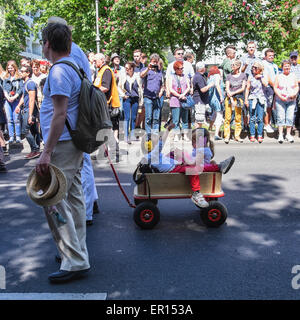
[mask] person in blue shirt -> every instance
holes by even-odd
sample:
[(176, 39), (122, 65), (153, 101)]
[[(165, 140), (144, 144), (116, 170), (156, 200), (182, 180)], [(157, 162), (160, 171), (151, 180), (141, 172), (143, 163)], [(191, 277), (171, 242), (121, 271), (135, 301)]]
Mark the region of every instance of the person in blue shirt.
[(39, 131), (37, 126), (36, 119), (38, 114), (37, 101), (37, 86), (35, 82), (31, 79), (32, 75), (32, 68), (29, 66), (22, 66), (20, 70), (22, 79), (24, 80), (23, 94), (16, 108), (15, 113), (20, 114), (22, 105), (24, 105), (22, 112), (22, 134), (25, 135), (26, 139), (30, 146), (31, 152), (23, 157), (28, 160), (40, 157), (40, 138)]

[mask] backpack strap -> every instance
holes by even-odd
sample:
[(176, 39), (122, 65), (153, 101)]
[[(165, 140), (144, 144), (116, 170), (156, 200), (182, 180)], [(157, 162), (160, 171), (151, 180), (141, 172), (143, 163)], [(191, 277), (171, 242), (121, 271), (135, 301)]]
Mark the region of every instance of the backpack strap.
[[(80, 78), (80, 79), (82, 82), (84, 78), (88, 78), (87, 77), (83, 69), (82, 68), (78, 69), (72, 62), (64, 60), (60, 61), (59, 61), (53, 64), (51, 68), (55, 65), (60, 64), (65, 64), (73, 68), (73, 70), (77, 73)], [(66, 119), (65, 124), (71, 136), (74, 132), (71, 127), (69, 122), (67, 118)], [(50, 92), (50, 83), (48, 80), (48, 86)], [(50, 68), (49, 75), (51, 70)]]

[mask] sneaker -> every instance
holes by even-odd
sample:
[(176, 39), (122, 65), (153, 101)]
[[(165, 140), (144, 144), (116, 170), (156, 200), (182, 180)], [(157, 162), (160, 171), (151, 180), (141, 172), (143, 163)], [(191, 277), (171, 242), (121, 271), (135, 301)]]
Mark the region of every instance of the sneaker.
[(239, 138), (235, 138), (235, 141), (241, 143), (243, 143), (243, 139)]
[(229, 139), (227, 138), (225, 138), (224, 141), (227, 145), (229, 143)]
[(209, 206), (209, 204), (205, 199), (203, 195), (198, 191), (194, 191), (196, 192), (193, 192), (191, 199), (197, 206), (201, 208), (205, 208)]
[(14, 138), (11, 137), (8, 142), (10, 146), (11, 145), (14, 143)]
[(283, 136), (281, 135), (279, 135), (278, 139), (278, 143), (282, 144), (284, 141)]
[(38, 158), (39, 157), (41, 153), (39, 152), (31, 152), (25, 156), (24, 157), (25, 159), (30, 160), (36, 158)]
[(250, 142), (255, 142), (256, 140), (254, 136), (250, 136)]
[(20, 137), (16, 137), (16, 142), (17, 144), (21, 144), (22, 142)]
[(264, 130), (268, 133), (274, 133), (274, 130), (270, 124), (264, 126)]
[(222, 138), (217, 135), (215, 135), (214, 140), (217, 141), (224, 140)]
[(223, 172), (221, 173), (226, 174), (231, 168), (235, 161), (235, 157), (233, 156), (230, 157), (219, 163), (220, 172)]
[(263, 142), (263, 137), (262, 136), (258, 136), (258, 142), (261, 143)]
[(289, 142), (292, 143), (294, 143), (294, 139), (293, 136), (289, 135), (286, 135), (285, 139)]

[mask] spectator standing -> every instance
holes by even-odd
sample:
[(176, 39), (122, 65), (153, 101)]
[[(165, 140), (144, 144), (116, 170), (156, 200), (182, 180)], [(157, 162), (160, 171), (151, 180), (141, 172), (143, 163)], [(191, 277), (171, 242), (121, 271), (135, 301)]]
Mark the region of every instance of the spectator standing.
[[(295, 73), (298, 81), (299, 87), (300, 85), (300, 66), (297, 62), (298, 58), (298, 52), (296, 51), (294, 51), (290, 53), (291, 68), (291, 72)], [(300, 97), (299, 93), (298, 93), (296, 101), (295, 113), (294, 122), (295, 128), (300, 129), (300, 107), (299, 105), (300, 101)]]
[[(114, 73), (116, 80), (117, 86), (120, 80), (120, 77), (125, 75), (125, 69), (124, 67), (120, 65), (120, 57), (117, 53), (113, 53), (115, 54), (112, 54), (111, 59), (112, 68), (111, 68)], [(120, 120), (122, 120), (124, 119), (123, 110), (123, 99), (121, 94), (119, 92), (120, 106)]]
[(88, 55), (88, 57), (90, 69), (92, 82), (94, 82), (97, 75), (97, 70), (95, 60), (95, 54), (94, 52), (90, 52)]
[(40, 84), (42, 79), (47, 77), (47, 75), (42, 73), (40, 70), (40, 61), (38, 60), (33, 60), (32, 63), (32, 79), (36, 84), (38, 89), (38, 93), (37, 97), (38, 101), (38, 108), (41, 104), (42, 100), (42, 92)]
[(263, 143), (263, 119), (264, 111), (267, 105), (265, 90), (268, 85), (268, 80), (263, 76), (263, 72), (264, 68), (261, 62), (255, 61), (252, 66), (252, 71), (247, 80), (247, 85), (245, 93), (245, 105), (249, 108), (250, 120), (250, 141), (255, 143), (255, 126), (257, 123), (257, 139), (259, 143)]
[(22, 66), (20, 70), (22, 78), (24, 82), (23, 90), (23, 94), (16, 108), (15, 112), (20, 114), (22, 105), (23, 106), (22, 113), (22, 134), (25, 136), (31, 150), (31, 152), (23, 157), (28, 160), (40, 157), (40, 138), (39, 131), (37, 125), (38, 112), (39, 112), (37, 105), (37, 87), (36, 83), (32, 79), (32, 68), (26, 65)]
[(139, 76), (143, 79), (144, 91), (143, 93), (145, 109), (145, 129), (148, 134), (151, 133), (152, 128), (155, 133), (160, 131), (159, 123), (160, 121), (161, 108), (160, 99), (163, 93), (163, 76), (162, 72), (159, 68), (159, 62), (160, 58), (158, 54), (155, 53), (150, 56), (150, 62), (147, 68), (142, 69)]
[(214, 84), (209, 90), (209, 104), (213, 112), (210, 126), (211, 128), (214, 123), (215, 127), (215, 134), (214, 141), (221, 140), (223, 139), (219, 135), (220, 128), (224, 120), (223, 117), (223, 113), (224, 91), (224, 86), (221, 75), (220, 71), (217, 66), (212, 66), (209, 71), (208, 78), (208, 84)]
[(145, 69), (145, 64), (143, 64), (141, 60), (142, 58), (142, 53), (140, 49), (135, 49), (133, 53), (133, 57), (135, 65), (136, 65), (135, 68), (134, 72), (140, 72), (144, 67)]
[(250, 41), (247, 45), (247, 54), (243, 55), (240, 59), (242, 63), (241, 72), (243, 72), (245, 73), (247, 77), (252, 74), (252, 67), (255, 61), (260, 61), (260, 60), (256, 55), (256, 48), (257, 50), (256, 44), (254, 41)]
[(230, 125), (232, 114), (232, 109), (236, 110), (235, 111), (235, 131), (234, 133), (235, 141), (240, 142), (244, 142), (240, 137), (242, 125), (241, 126), (242, 116), (243, 101), (244, 99), (243, 94), (245, 90), (246, 84), (247, 79), (245, 74), (240, 72), (241, 64), (241, 60), (233, 60), (231, 66), (232, 70), (231, 74), (227, 75), (226, 82), (226, 92), (227, 96), (225, 99), (225, 110), (224, 133), (224, 142), (228, 145), (230, 138)]
[(40, 69), (41, 73), (46, 74), (44, 75), (48, 76), (49, 70), (49, 66), (47, 61), (41, 61), (40, 64)]
[(136, 138), (134, 136), (135, 123), (137, 115), (138, 106), (143, 104), (143, 91), (142, 84), (140, 76), (138, 72), (134, 72), (135, 66), (134, 62), (127, 62), (125, 66), (125, 76), (120, 77), (119, 81), (120, 95), (123, 100), (124, 118), (124, 135), (125, 141), (129, 144), (131, 144), (131, 140)]
[(174, 125), (174, 140), (175, 142), (179, 141), (180, 127), (180, 119), (182, 123), (182, 127), (184, 135), (184, 140), (189, 142), (188, 133), (188, 110), (182, 107), (181, 103), (187, 101), (187, 96), (190, 91), (190, 82), (188, 78), (182, 74), (184, 69), (182, 61), (176, 61), (173, 66), (175, 73), (171, 75), (168, 79), (169, 82), (168, 85), (170, 92), (170, 98), (169, 103), (172, 114), (172, 121)]
[(23, 90), (23, 81), (20, 74), (16, 62), (13, 60), (9, 60), (7, 64), (5, 77), (3, 83), (3, 87), (4, 95), (6, 100), (4, 106), (5, 111), (7, 119), (9, 135), (9, 142), (11, 145), (16, 137), (16, 143), (21, 144), (21, 131), (20, 114), (15, 113), (15, 109), (19, 102), (21, 98)]
[(274, 89), (276, 96), (277, 126), (278, 124), (278, 142), (283, 144), (283, 127), (286, 126), (286, 136), (285, 138), (288, 142), (293, 143), (294, 139), (291, 134), (291, 129), (293, 125), (294, 111), (296, 104), (296, 99), (299, 91), (299, 87), (297, 78), (295, 73), (291, 73), (291, 62), (288, 60), (283, 60), (282, 65), (283, 73), (276, 76), (274, 85)]
[(148, 57), (146, 53), (142, 53), (141, 56), (141, 60), (140, 60), (143, 65), (146, 66), (148, 61)]
[(232, 61), (235, 59), (236, 55), (236, 50), (235, 46), (231, 45), (230, 45), (225, 48), (225, 50), (226, 58), (225, 58), (220, 66), (220, 67), (223, 71), (223, 82), (226, 83), (226, 79), (229, 74), (231, 74), (232, 70), (231, 65), (232, 65)]
[[(96, 78), (94, 84), (97, 87), (106, 95), (107, 103), (111, 111), (112, 111), (115, 108), (120, 108), (120, 102), (118, 89), (114, 73), (110, 67), (106, 65), (105, 56), (101, 53), (95, 54), (96, 65), (99, 70)], [(113, 126), (114, 137), (118, 146), (119, 140), (119, 114), (115, 116), (112, 112), (111, 113), (111, 119)]]
[(206, 109), (208, 108), (209, 100), (209, 89), (213, 87), (214, 83), (212, 82), (208, 85), (204, 76), (206, 69), (205, 64), (202, 62), (198, 62), (196, 65), (196, 73), (193, 78), (193, 87), (194, 89), (193, 96), (195, 104), (195, 118), (196, 126), (200, 129), (205, 122), (206, 122), (205, 115)]
[[(191, 83), (192, 79), (195, 73), (192, 64), (189, 62), (184, 60), (184, 50), (181, 48), (176, 48), (174, 52), (174, 55), (175, 61), (171, 62), (168, 66), (166, 72), (166, 78), (167, 83), (169, 83), (168, 79), (170, 76), (175, 74), (174, 68), (173, 66), (176, 61), (180, 61), (183, 62), (183, 76), (187, 77), (189, 80), (191, 85)], [(166, 89), (167, 97), (170, 97), (168, 85)]]
[[(89, 270), (90, 266), (86, 242), (86, 220), (85, 203), (82, 189), (80, 173), (84, 153), (76, 148), (65, 125), (66, 117), (74, 130), (77, 119), (78, 111), (78, 100), (81, 84), (81, 80), (73, 68), (65, 64), (58, 64), (53, 66), (44, 86), (44, 97), (40, 112), (41, 125), (45, 143), (44, 149), (36, 165), (37, 174), (44, 176), (48, 174), (50, 162), (60, 168), (66, 176), (68, 188), (66, 198), (56, 205), (57, 209), (62, 217), (66, 220), (66, 224), (58, 224), (55, 215), (46, 214), (49, 226), (61, 256), (61, 263), (60, 270), (49, 275), (49, 280), (56, 283), (69, 281), (80, 277)], [(42, 30), (43, 52), (45, 57), (53, 63), (65, 60), (77, 65), (75, 61), (70, 55), (72, 42), (70, 29), (66, 25), (55, 23), (50, 23)]]
[[(275, 131), (274, 130), (271, 125), (272, 117), (272, 109), (274, 109), (275, 98), (274, 91), (274, 84), (276, 76), (280, 73), (279, 72), (278, 67), (274, 62), (275, 53), (273, 49), (270, 48), (265, 51), (265, 58), (263, 61), (264, 71), (264, 75), (268, 80), (269, 85), (266, 89), (267, 104), (267, 108), (264, 119), (264, 130), (268, 133), (272, 133)], [(275, 114), (273, 114), (274, 119), (275, 118)]]

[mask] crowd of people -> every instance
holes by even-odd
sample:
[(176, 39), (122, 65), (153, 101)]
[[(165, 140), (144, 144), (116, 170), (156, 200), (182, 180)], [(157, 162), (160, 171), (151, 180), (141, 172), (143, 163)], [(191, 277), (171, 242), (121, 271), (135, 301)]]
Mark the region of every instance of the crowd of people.
[[(21, 145), (24, 138), (30, 146), (30, 152), (24, 156), (26, 160), (38, 158), (35, 169), (38, 176), (45, 179), (49, 173), (50, 164), (56, 166), (66, 175), (67, 196), (55, 206), (63, 219), (59, 221), (44, 208), (49, 226), (58, 250), (58, 259), (61, 263), (60, 271), (48, 275), (51, 282), (62, 282), (72, 280), (88, 271), (90, 267), (86, 243), (86, 225), (92, 224), (93, 213), (99, 210), (96, 205), (98, 198), (90, 155), (82, 152), (72, 142), (71, 134), (65, 125), (67, 121), (74, 131), (78, 115), (81, 80), (76, 71), (69, 64), (84, 70), (87, 77), (105, 95), (112, 123), (113, 141), (116, 145), (116, 157), (118, 157), (120, 137), (123, 130), (125, 142), (131, 145), (132, 141), (141, 139), (141, 145), (150, 134), (159, 133), (164, 125), (167, 133), (172, 130), (171, 139), (189, 141), (196, 148), (196, 129), (203, 128), (207, 135), (204, 150), (208, 166), (214, 153), (207, 128), (214, 133), (213, 139), (229, 143), (231, 136), (231, 127), (234, 126), (234, 141), (243, 142), (241, 131), (247, 131), (251, 142), (263, 142), (263, 131), (271, 133), (278, 128), (278, 143), (293, 142), (292, 127), (299, 124), (298, 96), (300, 76), (300, 68), (297, 62), (298, 52), (291, 52), (289, 60), (284, 60), (280, 69), (274, 62), (274, 50), (266, 49), (262, 60), (256, 56), (256, 45), (253, 41), (247, 44), (247, 54), (237, 59), (235, 46), (226, 46), (226, 57), (220, 66), (212, 66), (207, 70), (205, 63), (201, 61), (195, 63), (194, 55), (178, 47), (174, 52), (174, 61), (164, 68), (164, 62), (156, 52), (148, 56), (139, 49), (134, 50), (133, 57), (121, 65), (121, 58), (116, 52), (109, 57), (101, 53), (86, 55), (72, 40), (71, 30), (64, 19), (51, 17), (42, 32), (43, 53), (50, 63), (22, 58), (19, 65), (13, 60), (7, 61), (5, 71), (0, 67), (0, 172), (6, 172), (5, 159), (11, 147)], [(192, 200), (202, 208), (208, 205), (200, 191), (198, 174), (192, 177), (191, 186), (193, 193)], [(234, 156), (218, 164), (214, 164), (213, 171), (228, 172), (234, 161)], [(173, 163), (165, 172), (184, 172), (187, 168)], [(162, 123), (162, 110), (167, 103), (169, 107), (169, 116), (165, 124)], [(140, 137), (136, 128), (144, 129), (147, 134)]]
[[(279, 132), (272, 137), (277, 137), (280, 144), (284, 141), (294, 142), (293, 131), (299, 128), (299, 118), (300, 108), (298, 108), (299, 98), (300, 66), (297, 62), (298, 56), (298, 51), (291, 52), (289, 59), (282, 61), (281, 68), (274, 63), (275, 52), (270, 48), (264, 50), (263, 57), (259, 57), (256, 52), (256, 44), (253, 40), (247, 44), (247, 53), (239, 58), (236, 57), (236, 48), (230, 44), (225, 50), (226, 57), (220, 66), (214, 65), (207, 68), (204, 62), (195, 62), (194, 56), (191, 52), (186, 53), (182, 48), (177, 48), (174, 52), (175, 61), (171, 63), (164, 70), (164, 63), (158, 54), (154, 53), (148, 57), (138, 49), (133, 52), (133, 59), (124, 63), (124, 67), (120, 65), (121, 57), (115, 52), (111, 57), (93, 53), (89, 54), (90, 65), (97, 86), (97, 70), (105, 65), (111, 68), (110, 72), (115, 79), (118, 88), (120, 105), (120, 113), (118, 119), (123, 120), (124, 137), (127, 143), (131, 144), (132, 139), (136, 139), (133, 133), (135, 128), (143, 128), (147, 133), (161, 131), (163, 107), (168, 106), (170, 110), (169, 118), (175, 125), (173, 132), (174, 141), (190, 139), (189, 129), (200, 127), (205, 127), (214, 132), (214, 140), (223, 140), (227, 145), (232, 137), (231, 131), (234, 127), (233, 139), (241, 143), (245, 140), (240, 136), (243, 131), (250, 141), (262, 143), (264, 138), (264, 131), (268, 134)], [(284, 127), (287, 131), (284, 137)], [(118, 137), (118, 129), (115, 136)]]

